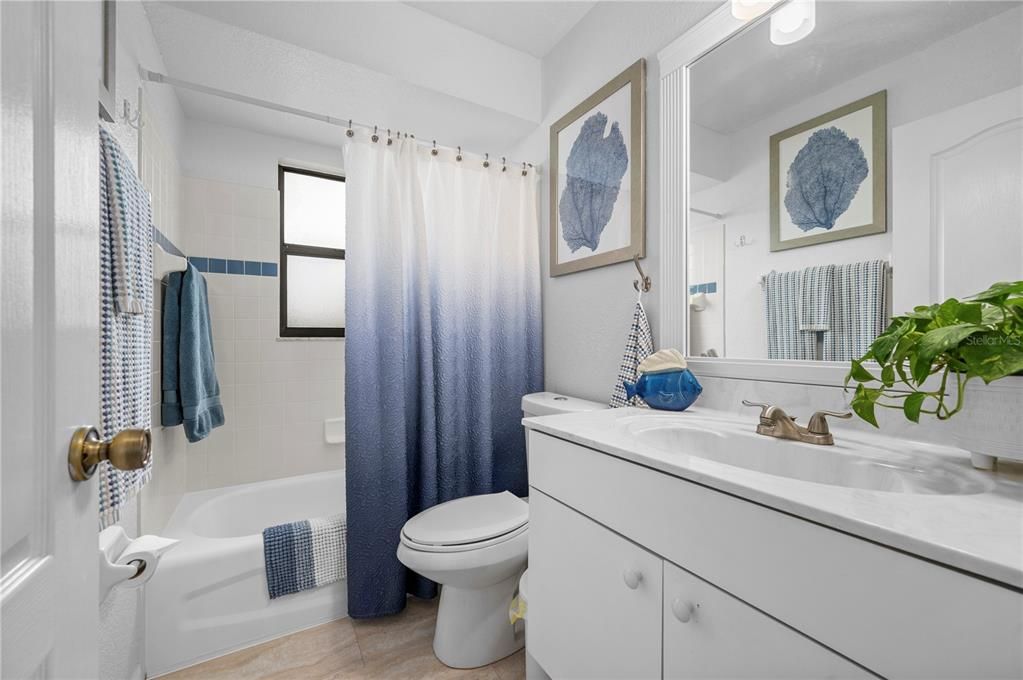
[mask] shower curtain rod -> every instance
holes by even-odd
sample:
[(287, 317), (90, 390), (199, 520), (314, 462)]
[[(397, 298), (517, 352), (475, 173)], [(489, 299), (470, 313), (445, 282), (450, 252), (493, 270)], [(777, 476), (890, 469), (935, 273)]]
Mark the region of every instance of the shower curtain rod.
[[(180, 79), (146, 69), (140, 66), (139, 70), (140, 78), (144, 81), (169, 85), (173, 87), (189, 90), (236, 101), (309, 119), (348, 129), (359, 127), (367, 130), (372, 129), (375, 134), (382, 129), (390, 133), (390, 129), (346, 119), (313, 112), (241, 94)], [(417, 138), (412, 134), (408, 134), (417, 144), (458, 151), (457, 161), (462, 159), (461, 147), (438, 145), (435, 140), (431, 143)], [(484, 167), (490, 167), (489, 154), (480, 154), (484, 159)], [(502, 158), (503, 167), (509, 167), (517, 165), (514, 161), (510, 163)], [(523, 167), (535, 168), (532, 163), (522, 162)]]

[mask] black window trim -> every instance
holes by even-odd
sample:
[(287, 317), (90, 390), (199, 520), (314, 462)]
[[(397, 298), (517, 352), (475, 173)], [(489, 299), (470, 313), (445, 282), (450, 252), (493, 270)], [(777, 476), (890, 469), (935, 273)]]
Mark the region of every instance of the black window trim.
[(341, 175), (309, 170), (304, 168), (278, 164), (280, 240), (280, 301), (279, 305), (280, 319), (279, 335), (283, 338), (306, 338), (345, 337), (345, 327), (288, 327), (287, 322), (287, 259), (289, 255), (345, 260), (345, 250), (332, 248), (286, 243), (285, 238), (284, 199), (284, 179), (286, 173), (299, 174), (344, 182), (345, 178)]

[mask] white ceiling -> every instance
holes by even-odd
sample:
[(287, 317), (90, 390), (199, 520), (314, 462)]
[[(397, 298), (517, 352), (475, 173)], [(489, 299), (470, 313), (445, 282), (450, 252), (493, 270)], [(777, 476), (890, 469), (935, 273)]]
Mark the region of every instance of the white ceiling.
[(463, 1), (459, 2), (437, 1), (409, 2), (405, 3), (422, 11), (461, 27), (538, 58), (546, 56), (561, 39), (569, 32), (596, 3), (579, 1), (561, 2), (517, 1), (507, 0), (502, 2), (484, 1)]
[(1018, 2), (993, 1), (951, 2), (944, 0), (889, 0), (877, 2), (830, 0), (816, 4), (816, 27), (808, 37), (792, 45), (777, 46), (770, 42), (768, 20), (720, 46), (701, 59), (692, 69), (693, 122), (720, 133), (730, 134), (786, 108), (795, 102), (918, 51), (945, 37), (955, 34), (997, 14), (1019, 6)]
[[(144, 5), (169, 76), (310, 111), (409, 132), (439, 143), (501, 155), (534, 130), (539, 119), (539, 60), (398, 3), (360, 3), (218, 2), (182, 3), (148, 2)], [(336, 145), (340, 132), (337, 127), (181, 89), (177, 94), (186, 117), (317, 143)], [(425, 45), (434, 40), (447, 47), (427, 53)], [(296, 44), (300, 39), (319, 48)], [(430, 31), (420, 30), (432, 21)]]

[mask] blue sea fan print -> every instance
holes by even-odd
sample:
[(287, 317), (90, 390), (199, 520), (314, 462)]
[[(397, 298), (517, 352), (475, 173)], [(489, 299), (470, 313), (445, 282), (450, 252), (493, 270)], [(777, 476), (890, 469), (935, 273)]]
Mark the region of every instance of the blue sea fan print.
[(586, 120), (573, 144), (567, 159), (567, 172), (566, 187), (559, 202), (559, 214), (562, 226), (562, 236), (573, 253), (584, 246), (596, 251), (603, 231), (609, 222), (628, 166), (628, 151), (617, 122), (612, 123), (609, 135), (604, 136), (608, 118), (604, 113), (597, 112)]
[(833, 126), (815, 131), (796, 155), (788, 170), (784, 203), (792, 222), (804, 232), (817, 228), (828, 230), (832, 229), (841, 215), (848, 209), (860, 186), (869, 173), (867, 159), (857, 138), (851, 138), (839, 128)]

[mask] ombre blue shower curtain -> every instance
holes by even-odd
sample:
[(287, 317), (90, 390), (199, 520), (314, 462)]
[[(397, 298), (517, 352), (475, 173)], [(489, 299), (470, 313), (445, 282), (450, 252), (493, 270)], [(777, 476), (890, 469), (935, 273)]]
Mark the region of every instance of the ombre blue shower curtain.
[(525, 442), (521, 424), (521, 396), (542, 389), (542, 356), (536, 177), (531, 168), (524, 177), (520, 168), (483, 167), (482, 160), (468, 155), (460, 162), (445, 150), (433, 155), (410, 139), (374, 142), (358, 133), (344, 149), (347, 187), (345, 373), (348, 609), (354, 619), (397, 613), (405, 606), (406, 592), (425, 598), (436, 594), (436, 585), (405, 569), (395, 557), (402, 524), (429, 506), (463, 496), (509, 490), (521, 496), (527, 493)]

